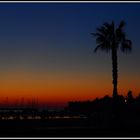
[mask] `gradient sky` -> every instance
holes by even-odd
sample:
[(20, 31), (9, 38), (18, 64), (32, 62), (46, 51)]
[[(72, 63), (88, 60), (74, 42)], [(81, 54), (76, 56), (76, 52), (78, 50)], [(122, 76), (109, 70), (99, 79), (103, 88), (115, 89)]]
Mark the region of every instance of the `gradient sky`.
[(51, 106), (58, 105), (62, 105), (71, 100), (92, 100), (98, 97), (102, 97), (107, 94), (111, 96), (112, 94), (112, 76), (111, 55), (104, 52), (93, 53), (93, 49), (96, 47), (95, 40), (90, 34), (91, 32), (95, 32), (97, 27), (101, 26), (105, 22), (111, 22), (113, 19), (117, 24), (122, 20), (126, 20), (126, 25), (125, 30), (128, 36), (133, 41), (133, 50), (131, 54), (126, 55), (119, 52), (119, 79), (118, 88), (119, 94), (126, 95), (129, 89), (133, 90), (133, 95), (137, 96), (140, 91), (140, 45), (140, 3), (135, 4), (133, 3), (80, 3), (42, 3), (31, 4), (27, 3), (7, 4), (0, 3), (0, 95), (1, 103), (7, 96), (11, 103), (12, 102), (18, 99), (25, 98), (25, 100), (37, 98), (40, 103), (46, 103)]

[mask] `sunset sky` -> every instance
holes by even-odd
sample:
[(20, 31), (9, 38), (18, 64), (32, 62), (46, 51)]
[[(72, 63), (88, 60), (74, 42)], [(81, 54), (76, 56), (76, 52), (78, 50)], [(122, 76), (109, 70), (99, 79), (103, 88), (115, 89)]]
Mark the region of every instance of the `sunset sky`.
[(10, 102), (23, 98), (26, 100), (34, 98), (37, 98), (39, 102), (48, 104), (49, 106), (62, 105), (69, 101), (92, 100), (98, 97), (104, 97), (107, 93), (110, 97), (112, 94), (112, 73), (111, 57), (110, 53), (101, 52), (93, 53), (93, 49), (96, 47), (95, 40), (90, 34), (91, 32), (95, 32), (97, 27), (101, 26), (105, 22), (111, 22), (113, 19), (117, 25), (122, 20), (126, 20), (126, 25), (125, 30), (129, 39), (131, 39), (133, 43), (133, 50), (131, 54), (122, 54), (119, 50), (119, 79), (118, 88), (119, 94), (127, 95), (128, 90), (132, 90), (134, 95), (137, 96), (140, 92), (140, 15), (140, 3), (71, 3), (14, 3), (8, 4), (0, 3), (0, 99), (1, 103), (7, 96)]

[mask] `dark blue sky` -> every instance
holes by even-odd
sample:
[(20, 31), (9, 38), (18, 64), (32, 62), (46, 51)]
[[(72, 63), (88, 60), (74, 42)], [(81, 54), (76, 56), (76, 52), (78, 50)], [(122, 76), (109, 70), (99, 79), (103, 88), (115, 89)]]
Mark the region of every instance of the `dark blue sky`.
[[(139, 32), (140, 18), (139, 19), (140, 8), (140, 4), (121, 4), (117, 3), (111, 4), (105, 3), (99, 4), (95, 3), (67, 4), (56, 3), (51, 4), (47, 3), (43, 4), (27, 4), (23, 3), (17, 4), (4, 4), (0, 3), (0, 33), (1, 49), (7, 51), (6, 49), (13, 51), (20, 54), (25, 52), (26, 53), (32, 51), (34, 52), (43, 51), (47, 49), (51, 49), (55, 54), (55, 50), (62, 52), (61, 51), (61, 47), (64, 52), (70, 49), (74, 49), (74, 51), (78, 51), (80, 54), (79, 47), (85, 49), (90, 49), (91, 45), (94, 46), (94, 43), (89, 34), (90, 32), (94, 32), (96, 28), (106, 21), (108, 22), (112, 20), (116, 21), (118, 24), (122, 19), (126, 21), (126, 26), (128, 35), (135, 43), (139, 44), (138, 34), (135, 32)], [(52, 47), (45, 47), (50, 46)]]

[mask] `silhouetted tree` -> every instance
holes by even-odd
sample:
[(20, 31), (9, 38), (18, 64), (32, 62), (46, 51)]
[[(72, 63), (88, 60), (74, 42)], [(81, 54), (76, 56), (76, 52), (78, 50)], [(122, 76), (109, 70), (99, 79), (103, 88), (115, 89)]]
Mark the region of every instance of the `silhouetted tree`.
[(132, 43), (130, 39), (129, 41), (126, 37), (125, 33), (123, 29), (125, 25), (125, 22), (123, 21), (121, 21), (119, 25), (116, 28), (113, 20), (112, 23), (105, 23), (99, 28), (97, 28), (97, 32), (95, 33), (90, 33), (96, 37), (96, 43), (97, 45), (94, 51), (95, 52), (100, 49), (104, 51), (111, 51), (112, 57), (112, 68), (113, 86), (113, 96), (114, 98), (117, 97), (118, 93), (117, 89), (118, 77), (118, 65), (117, 52), (119, 47), (123, 53), (124, 52), (131, 51), (132, 45)]
[(131, 89), (130, 91), (129, 89), (127, 96), (127, 102), (128, 104), (132, 103), (134, 99), (132, 93)]

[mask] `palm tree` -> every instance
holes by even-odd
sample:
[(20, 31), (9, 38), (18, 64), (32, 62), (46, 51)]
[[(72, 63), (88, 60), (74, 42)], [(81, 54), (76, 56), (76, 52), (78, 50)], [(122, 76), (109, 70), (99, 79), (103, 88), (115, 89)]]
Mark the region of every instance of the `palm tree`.
[(111, 51), (112, 59), (112, 74), (113, 82), (112, 80), (113, 86), (113, 98), (118, 97), (117, 85), (118, 83), (118, 62), (117, 53), (119, 48), (120, 48), (122, 52), (131, 52), (132, 46), (132, 42), (126, 38), (126, 35), (123, 29), (125, 25), (125, 22), (123, 21), (122, 20), (116, 28), (115, 25), (113, 21), (109, 24), (110, 23), (105, 23), (99, 28), (97, 28), (97, 32), (95, 33), (91, 33), (92, 35), (96, 37), (96, 43), (97, 45), (95, 49), (94, 48), (94, 52), (97, 52), (97, 50), (110, 51)]

